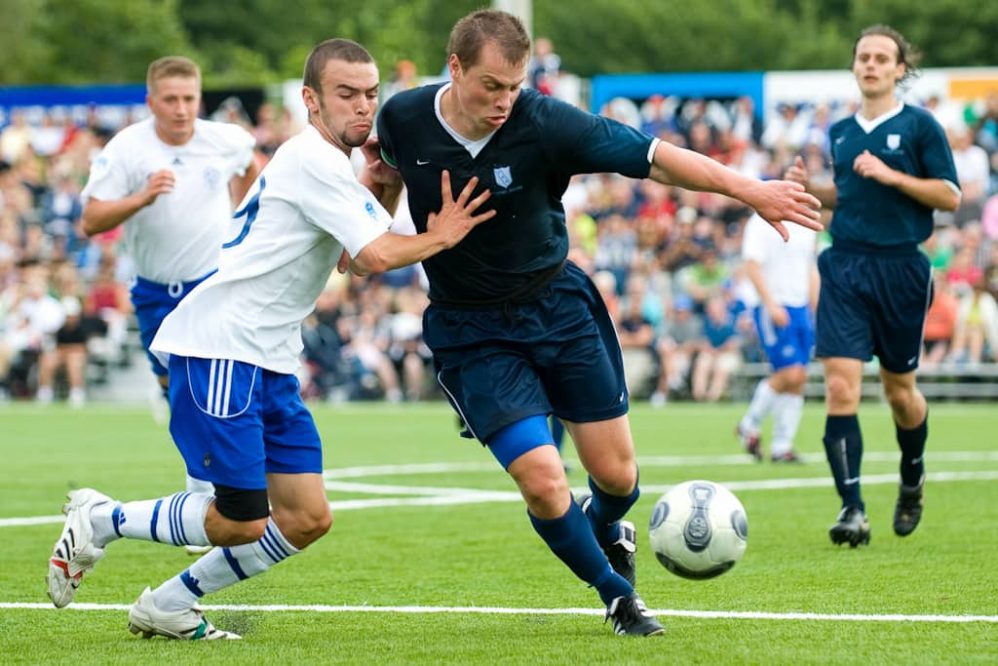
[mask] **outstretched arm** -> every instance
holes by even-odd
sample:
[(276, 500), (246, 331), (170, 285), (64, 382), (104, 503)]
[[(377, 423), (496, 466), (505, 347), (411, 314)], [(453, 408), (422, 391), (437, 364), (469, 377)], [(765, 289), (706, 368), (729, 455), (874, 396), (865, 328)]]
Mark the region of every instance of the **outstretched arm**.
[(704, 155), (661, 141), (656, 148), (649, 177), (658, 182), (694, 190), (720, 193), (739, 200), (752, 208), (781, 234), (785, 241), (789, 236), (782, 222), (789, 221), (814, 230), (822, 230), (823, 226), (818, 222), (820, 203), (815, 197), (807, 193), (801, 184), (787, 181), (761, 181), (744, 176)]

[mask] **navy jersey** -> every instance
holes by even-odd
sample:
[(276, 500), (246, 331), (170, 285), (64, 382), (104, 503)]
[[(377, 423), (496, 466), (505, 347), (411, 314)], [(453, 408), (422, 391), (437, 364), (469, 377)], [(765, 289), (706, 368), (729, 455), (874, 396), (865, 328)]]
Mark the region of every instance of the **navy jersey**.
[(944, 132), (929, 112), (919, 108), (903, 105), (900, 111), (877, 125), (868, 133), (853, 115), (835, 123), (829, 130), (837, 198), (830, 230), (833, 239), (878, 246), (920, 243), (930, 236), (933, 228), (932, 210), (895, 188), (886, 186), (871, 178), (865, 178), (853, 171), (853, 161), (866, 149), (889, 167), (918, 178), (947, 180), (955, 186), (958, 182), (952, 155)]
[(561, 197), (573, 175), (582, 173), (613, 172), (636, 178), (649, 176), (650, 168), (649, 153), (653, 138), (610, 119), (593, 115), (529, 89), (520, 92), (509, 117), (475, 158), (447, 132), (437, 114), (435, 99), (443, 83), (398, 93), (385, 103), (376, 122), (384, 159), (400, 171), (408, 191), (409, 206), (417, 231), (425, 232), (428, 213), (441, 209), (440, 181), (442, 170), (448, 169), (455, 197), (474, 175), (493, 194), (482, 210), (494, 208), (498, 214), (472, 231), (460, 244), (423, 262), (430, 281), (430, 300), (440, 303), (489, 303), (515, 297), (564, 262), (569, 246)]

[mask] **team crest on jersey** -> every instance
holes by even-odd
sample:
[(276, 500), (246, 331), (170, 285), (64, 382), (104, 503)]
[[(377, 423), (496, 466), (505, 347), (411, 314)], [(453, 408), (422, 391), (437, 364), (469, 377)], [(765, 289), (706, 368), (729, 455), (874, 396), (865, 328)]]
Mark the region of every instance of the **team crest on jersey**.
[(374, 205), (369, 201), (365, 201), (365, 209), (372, 219), (377, 220), (377, 214)]
[(205, 184), (208, 189), (213, 190), (217, 188), (221, 181), (221, 172), (217, 169), (213, 167), (206, 167), (203, 174)]
[(901, 138), (900, 134), (888, 134), (886, 138), (886, 145), (889, 150), (897, 150), (900, 146), (901, 142)]
[(497, 185), (503, 188), (508, 188), (512, 183), (512, 178), (510, 166), (494, 167), (494, 178)]

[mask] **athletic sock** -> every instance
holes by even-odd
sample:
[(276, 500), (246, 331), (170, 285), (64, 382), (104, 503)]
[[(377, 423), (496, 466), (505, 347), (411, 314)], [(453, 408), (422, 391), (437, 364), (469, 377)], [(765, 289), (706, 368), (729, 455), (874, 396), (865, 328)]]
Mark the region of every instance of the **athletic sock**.
[(171, 612), (191, 608), (201, 597), (262, 573), (277, 564), (300, 551), (288, 542), (271, 517), (268, 521), (264, 536), (257, 542), (230, 547), (215, 547), (183, 572), (167, 581), (153, 591), (154, 604), (160, 611)]
[(101, 549), (108, 543), (122, 537), (150, 541), (162, 542), (174, 545), (190, 545), (203, 546), (210, 545), (204, 527), (205, 516), (214, 496), (181, 492), (163, 498), (122, 503), (108, 503), (96, 506), (91, 513), (91, 520), (94, 531), (94, 544)]
[(626, 496), (617, 496), (606, 493), (589, 476), (588, 485), (592, 492), (591, 500), (585, 510), (585, 514), (589, 521), (598, 543), (604, 547), (616, 541), (619, 537), (616, 523), (622, 519), (639, 498), (640, 494), (639, 486), (637, 482), (632, 492)]
[(789, 393), (782, 393), (777, 396), (773, 406), (774, 425), (773, 430), (773, 440), (771, 448), (771, 455), (775, 457), (791, 452), (802, 415), (804, 399), (801, 395)]
[(768, 378), (764, 378), (758, 383), (747, 411), (741, 421), (741, 429), (753, 434), (759, 431), (763, 422), (773, 408), (774, 402), (778, 395), (769, 384)]
[(924, 473), (924, 453), (928, 431), (927, 425), (928, 417), (928, 411), (921, 424), (910, 430), (905, 430), (896, 424), (896, 437), (901, 451), (900, 474), (902, 484), (909, 487), (914, 487), (919, 484)]
[(605, 555), (597, 542), (587, 519), (574, 500), (565, 515), (558, 518), (547, 520), (534, 517), (528, 510), (528, 515), (534, 528), (555, 555), (564, 562), (574, 574), (597, 590), (603, 602), (608, 605), (618, 596), (628, 596), (634, 592), (633, 587), (622, 577), (612, 569)]
[(186, 476), (186, 490), (190, 493), (198, 493), (212, 495), (215, 493), (214, 485), (209, 481), (198, 479), (188, 474)]
[(848, 506), (858, 506), (862, 510), (866, 509), (861, 497), (860, 480), (860, 470), (863, 446), (862, 438), (857, 415), (827, 415), (823, 441), (827, 457), (843, 507)]

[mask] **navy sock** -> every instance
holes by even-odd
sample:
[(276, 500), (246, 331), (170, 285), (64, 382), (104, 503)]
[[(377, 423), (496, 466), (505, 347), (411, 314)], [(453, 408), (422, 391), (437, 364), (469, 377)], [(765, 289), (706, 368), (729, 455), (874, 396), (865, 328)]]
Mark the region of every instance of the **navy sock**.
[(622, 577), (612, 569), (605, 555), (596, 541), (585, 516), (574, 500), (565, 515), (559, 518), (548, 520), (538, 518), (527, 512), (534, 528), (555, 555), (559, 557), (578, 577), (591, 586), (596, 588), (603, 602), (608, 605), (617, 597), (633, 594), (633, 587)]
[(928, 430), (927, 426), (928, 412), (921, 424), (910, 430), (905, 430), (896, 424), (896, 436), (901, 452), (900, 472), (902, 485), (913, 487), (918, 485), (924, 473), (924, 463), (923, 459)]
[(853, 415), (829, 415), (826, 419), (825, 435), (823, 441), (827, 457), (843, 507), (848, 506), (859, 506), (862, 511), (866, 508), (861, 498), (860, 483), (860, 469), (863, 447), (862, 437), (857, 416)]
[(604, 547), (617, 540), (619, 534), (615, 524), (622, 519), (639, 498), (640, 494), (639, 486), (637, 482), (633, 491), (627, 496), (619, 496), (611, 495), (600, 489), (590, 476), (587, 483), (592, 492), (592, 499), (587, 508), (585, 513), (599, 544)]

